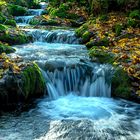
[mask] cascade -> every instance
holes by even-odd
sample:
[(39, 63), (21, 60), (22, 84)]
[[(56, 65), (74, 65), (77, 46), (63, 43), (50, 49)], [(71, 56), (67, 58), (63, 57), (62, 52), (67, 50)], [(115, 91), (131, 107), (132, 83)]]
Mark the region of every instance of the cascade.
[(37, 16), (41, 15), (44, 10), (44, 9), (46, 5), (47, 4), (42, 3), (41, 5), (41, 9), (29, 9), (26, 14), (25, 16), (19, 16), (15, 17), (15, 19), (18, 25), (20, 26), (24, 26), (28, 25), (31, 20), (36, 16)]
[(52, 30), (52, 31), (37, 29), (24, 29), (27, 33), (28, 34), (32, 36), (34, 41), (44, 42), (53, 43), (62, 43), (73, 44), (77, 44), (79, 43), (79, 39), (76, 37), (75, 32), (71, 30), (72, 31), (66, 30)]
[(51, 99), (56, 99), (60, 97), (60, 96), (64, 96), (70, 93), (72, 93), (76, 94), (80, 96), (93, 97), (111, 97), (111, 81), (110, 83), (113, 74), (113, 70), (111, 66), (107, 65), (94, 65), (90, 66), (82, 65), (76, 66), (78, 65), (74, 66), (64, 67), (64, 68), (60, 70), (58, 69), (54, 69), (54, 71), (48, 71), (45, 73), (44, 71), (44, 76), (46, 80), (47, 90)]

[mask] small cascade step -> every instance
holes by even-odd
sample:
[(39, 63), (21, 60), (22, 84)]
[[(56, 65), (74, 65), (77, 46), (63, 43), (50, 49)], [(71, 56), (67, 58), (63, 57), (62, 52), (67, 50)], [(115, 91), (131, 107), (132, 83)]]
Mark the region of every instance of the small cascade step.
[(52, 30), (50, 31), (38, 29), (24, 29), (27, 33), (28, 34), (32, 36), (34, 41), (44, 42), (51, 43), (62, 43), (67, 44), (65, 43), (70, 44), (79, 44), (79, 40), (76, 36), (74, 31), (68, 30)]
[(89, 66), (85, 65), (77, 66), (76, 65), (74, 66), (64, 67), (61, 71), (60, 69), (56, 69), (53, 71), (48, 71), (44, 72), (44, 76), (46, 80), (46, 84), (48, 92), (49, 95), (51, 99), (56, 99), (60, 97), (60, 96), (64, 96), (70, 93), (78, 94), (80, 96), (85, 96), (89, 97), (93, 96), (102, 97), (111, 97), (111, 78), (113, 74), (113, 69), (111, 66), (107, 65), (97, 65)]
[(29, 9), (27, 13), (27, 15), (34, 15), (38, 16), (41, 15), (44, 10), (45, 9)]
[(34, 15), (30, 15), (28, 16), (19, 16), (15, 17), (16, 22), (18, 23), (29, 24), (29, 22), (30, 22), (33, 17), (34, 19)]
[(47, 4), (44, 2), (43, 4), (43, 2), (39, 5), (41, 5), (41, 9), (29, 9), (26, 14), (25, 16), (19, 16), (15, 17), (15, 19), (18, 25), (21, 26), (25, 26), (29, 24), (32, 19), (36, 16), (40, 16), (44, 10)]

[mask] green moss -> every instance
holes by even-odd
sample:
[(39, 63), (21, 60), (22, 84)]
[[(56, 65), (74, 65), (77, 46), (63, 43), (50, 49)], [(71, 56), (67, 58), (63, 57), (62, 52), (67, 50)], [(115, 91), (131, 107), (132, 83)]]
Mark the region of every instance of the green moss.
[(112, 79), (112, 94), (113, 96), (122, 98), (129, 99), (131, 95), (131, 91), (130, 80), (127, 73), (123, 70), (121, 68), (117, 68), (119, 69), (116, 69), (116, 71)]
[(24, 34), (26, 33), (20, 32), (15, 30), (14, 32), (9, 30), (12, 30), (10, 29), (6, 30), (0, 37), (0, 41), (8, 43), (9, 45), (22, 44), (26, 43), (30, 41), (29, 39), (31, 39), (26, 35)]
[(36, 66), (38, 65), (34, 63), (33, 65), (29, 66), (23, 71), (22, 76), (23, 83), (22, 88), (23, 86), (23, 92), (25, 95), (25, 97), (26, 99), (32, 96), (37, 97), (35, 96), (39, 96), (40, 92), (42, 94), (44, 94), (45, 88), (45, 82), (42, 75), (40, 70), (38, 66)]
[(55, 19), (50, 19), (46, 21), (43, 21), (39, 24), (44, 25), (53, 25), (51, 26), (59, 25), (58, 21)]
[(113, 63), (115, 58), (114, 58), (113, 54), (110, 54), (103, 51), (103, 49), (97, 46), (95, 46), (91, 48), (89, 52), (89, 54), (91, 58), (95, 58), (97, 62), (102, 63), (107, 63), (112, 64)]
[(62, 18), (66, 18), (70, 17), (70, 18), (74, 16), (75, 15), (70, 14), (69, 15), (67, 11), (69, 10), (69, 5), (65, 3), (61, 3), (63, 4), (60, 4), (60, 6), (56, 8), (52, 7), (50, 7), (48, 8), (49, 12), (49, 15), (53, 17), (57, 17), (55, 16)]
[(82, 39), (83, 43), (88, 42), (90, 40), (91, 34), (89, 31), (85, 31), (82, 36)]
[(109, 45), (109, 41), (107, 37), (103, 37), (105, 38), (99, 40), (97, 39), (90, 43), (92, 43), (92, 46), (108, 46)]
[(76, 32), (75, 30), (77, 36), (80, 37), (88, 30), (88, 26), (89, 25), (85, 24), (83, 25), (77, 29), (76, 28)]
[(40, 20), (36, 18), (33, 18), (29, 23), (29, 24), (34, 25), (39, 25), (40, 24)]
[(11, 20), (13, 19), (9, 20), (6, 20), (4, 24), (9, 25), (16, 27), (16, 23), (15, 20)]
[(8, 54), (9, 53), (15, 52), (15, 49), (14, 49), (10, 46), (0, 43), (0, 54), (4, 52)]

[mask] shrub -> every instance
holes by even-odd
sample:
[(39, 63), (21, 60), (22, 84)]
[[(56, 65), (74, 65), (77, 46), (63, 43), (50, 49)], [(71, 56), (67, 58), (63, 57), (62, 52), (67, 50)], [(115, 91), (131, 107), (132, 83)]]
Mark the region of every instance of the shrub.
[(140, 11), (138, 10), (133, 10), (135, 11), (131, 11), (129, 15), (130, 18), (133, 18), (140, 19)]
[(11, 20), (13, 19), (9, 20), (6, 20), (4, 23), (4, 24), (9, 25), (16, 27), (16, 23), (15, 20)]
[(135, 19), (129, 18), (128, 18), (127, 22), (127, 26), (130, 27), (136, 27), (137, 25), (137, 23)]
[(27, 9), (23, 7), (17, 5), (9, 4), (8, 7), (9, 13), (14, 16), (20, 16), (25, 15), (25, 14), (27, 11)]

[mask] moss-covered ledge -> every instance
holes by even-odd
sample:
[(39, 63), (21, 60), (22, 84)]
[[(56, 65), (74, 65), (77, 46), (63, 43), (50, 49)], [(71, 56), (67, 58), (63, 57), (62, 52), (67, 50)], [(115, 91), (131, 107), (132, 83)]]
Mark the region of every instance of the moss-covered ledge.
[(13, 110), (23, 106), (30, 103), (36, 98), (43, 96), (45, 91), (45, 82), (43, 78), (42, 74), (37, 64), (35, 63), (31, 63), (27, 65), (18, 73), (14, 73), (9, 67), (8, 73), (7, 71), (0, 80), (0, 111), (3, 110)]
[(24, 94), (25, 99), (27, 99), (31, 97), (39, 97), (39, 96), (44, 94), (45, 88), (45, 82), (41, 72), (37, 64), (35, 63), (33, 63), (33, 64), (27, 67), (23, 70), (21, 74), (22, 78), (22, 91)]

